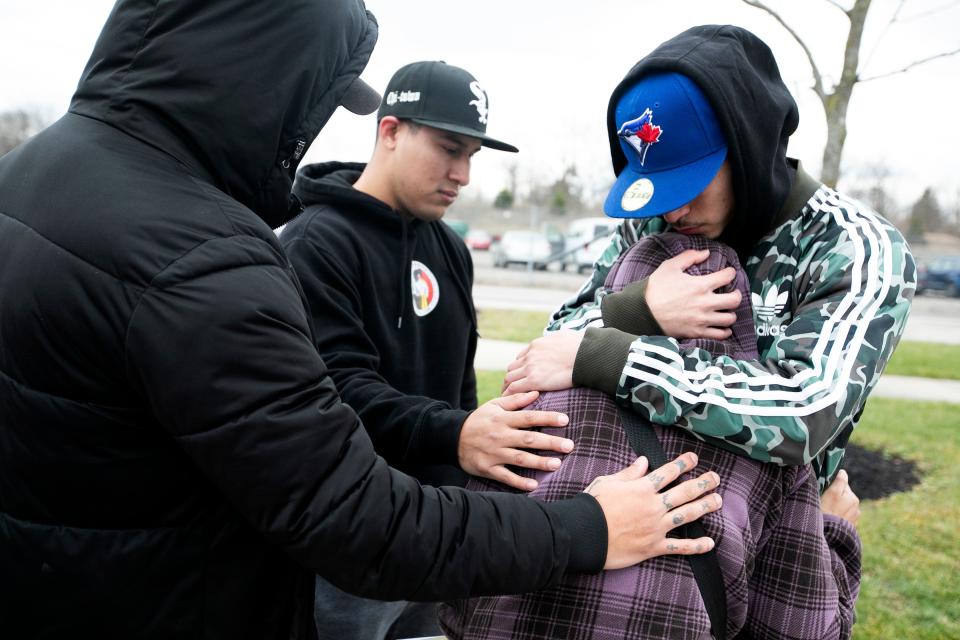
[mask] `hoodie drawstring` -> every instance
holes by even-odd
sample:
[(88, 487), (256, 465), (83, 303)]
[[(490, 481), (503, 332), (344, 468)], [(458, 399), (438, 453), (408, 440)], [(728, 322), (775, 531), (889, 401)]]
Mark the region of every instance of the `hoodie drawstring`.
[(399, 297), (397, 323), (397, 330), (401, 329), (402, 325), (402, 319), (406, 308), (407, 298), (412, 295), (408, 290), (410, 279), (408, 264), (408, 224), (406, 219), (402, 214), (398, 214), (401, 225), (401, 244), (399, 278)]

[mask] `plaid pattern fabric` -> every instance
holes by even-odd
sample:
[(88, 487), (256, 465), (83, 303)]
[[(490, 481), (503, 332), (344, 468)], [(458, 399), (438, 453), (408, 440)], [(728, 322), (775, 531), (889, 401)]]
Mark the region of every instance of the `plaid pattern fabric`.
[[(841, 639), (850, 636), (860, 575), (860, 545), (856, 531), (843, 520), (822, 517), (816, 481), (809, 466), (784, 467), (759, 463), (708, 443), (683, 430), (653, 426), (669, 459), (691, 449), (701, 458), (693, 474), (685, 474), (680, 481), (712, 469), (720, 475), (724, 508), (702, 519), (708, 534), (717, 541), (717, 554), (726, 589), (728, 612), (727, 637)], [(557, 587), (525, 595), (473, 598), (441, 606), (441, 624), (450, 638), (457, 640), (555, 639), (600, 640), (631, 638), (710, 638), (710, 622), (690, 567), (682, 556), (657, 557), (634, 567), (592, 575), (567, 575)], [(582, 491), (596, 476), (614, 474), (635, 460), (613, 398), (589, 388), (545, 393), (530, 408), (565, 412), (571, 417), (568, 427), (543, 431), (570, 438), (577, 444), (557, 472), (516, 471), (541, 483), (530, 497), (547, 501), (560, 500)], [(612, 285), (619, 286), (656, 268), (655, 257), (665, 247), (641, 242), (610, 275)], [(473, 490), (512, 491), (497, 483), (474, 477), (467, 486)], [(677, 245), (667, 245), (670, 253), (676, 253)], [(723, 348), (738, 349), (737, 343)]]
[(732, 328), (732, 336), (724, 341), (703, 339), (680, 341), (682, 348), (696, 347), (709, 351), (715, 356), (723, 355), (740, 359), (755, 359), (759, 357), (755, 335), (749, 283), (735, 251), (726, 245), (698, 235), (690, 236), (672, 232), (664, 233), (643, 238), (622, 255), (611, 268), (604, 283), (604, 288), (611, 293), (621, 292), (628, 284), (650, 275), (664, 261), (689, 249), (711, 251), (708, 260), (692, 266), (685, 271), (692, 275), (710, 274), (731, 266), (737, 271), (735, 280), (723, 292), (739, 289), (742, 297), (736, 312), (737, 319)]

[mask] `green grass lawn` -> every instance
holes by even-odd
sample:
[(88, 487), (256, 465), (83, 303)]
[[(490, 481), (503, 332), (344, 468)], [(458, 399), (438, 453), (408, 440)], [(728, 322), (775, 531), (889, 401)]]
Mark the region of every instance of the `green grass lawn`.
[[(885, 372), (894, 375), (913, 376), (945, 379), (960, 380), (960, 345), (951, 345), (911, 341), (902, 341), (898, 346)], [(498, 309), (480, 310), (479, 316), (480, 334), (483, 338), (521, 342), (527, 342), (541, 335), (549, 316), (548, 312), (515, 311)]]
[(528, 342), (533, 339), (540, 336), (550, 316), (550, 312), (494, 309), (479, 309), (478, 313), (479, 333), (482, 338), (520, 342)]
[(960, 380), (960, 345), (951, 345), (911, 341), (902, 341), (898, 346), (884, 373), (897, 375)]
[(960, 404), (912, 402), (877, 398), (871, 401), (852, 440), (858, 444), (915, 460), (923, 475), (921, 484), (913, 490), (863, 504), (860, 528), (864, 548), (862, 588), (857, 608), (858, 616), (854, 637), (860, 639), (898, 638), (927, 639), (960, 638)]
[(477, 388), (478, 402), (481, 404), (492, 398), (499, 396), (501, 392), (501, 388), (504, 375), (504, 371), (481, 370), (476, 371), (477, 381)]
[[(855, 443), (916, 461), (922, 476), (921, 484), (908, 493), (899, 493), (880, 500), (863, 503), (859, 527), (863, 542), (863, 578), (857, 609), (858, 620), (853, 632), (856, 640), (902, 638), (929, 640), (960, 637), (960, 404), (914, 402), (875, 398), (869, 402), (863, 418), (853, 437)], [(481, 402), (499, 394), (503, 373), (499, 371), (478, 371), (478, 394)]]

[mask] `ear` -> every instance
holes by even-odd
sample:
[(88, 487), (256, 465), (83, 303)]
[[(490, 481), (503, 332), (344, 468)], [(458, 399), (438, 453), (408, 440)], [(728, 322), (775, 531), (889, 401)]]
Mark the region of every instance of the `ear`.
[(378, 122), (378, 143), (391, 150), (396, 147), (399, 133), (401, 128), (399, 119), (393, 116), (385, 116)]

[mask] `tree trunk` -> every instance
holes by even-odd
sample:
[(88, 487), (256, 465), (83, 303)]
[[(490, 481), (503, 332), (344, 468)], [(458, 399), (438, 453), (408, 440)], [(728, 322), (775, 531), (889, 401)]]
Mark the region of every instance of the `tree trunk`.
[(846, 136), (846, 115), (852, 93), (858, 79), (857, 70), (859, 63), (859, 54), (863, 30), (871, 0), (856, 0), (853, 7), (848, 12), (850, 27), (844, 53), (844, 64), (840, 79), (833, 92), (822, 96), (827, 125), (827, 141), (824, 149), (821, 174), (821, 182), (834, 189), (840, 176), (841, 159)]
[(836, 91), (828, 97), (825, 107), (827, 130), (827, 138), (822, 159), (821, 182), (832, 188), (836, 187), (840, 174), (840, 164), (847, 131), (846, 122), (846, 113), (849, 100), (849, 95), (841, 100)]

